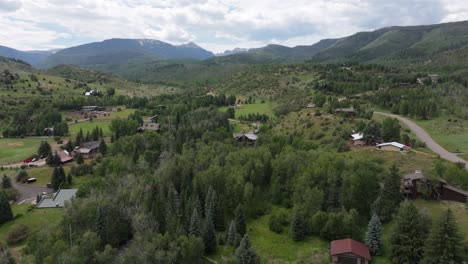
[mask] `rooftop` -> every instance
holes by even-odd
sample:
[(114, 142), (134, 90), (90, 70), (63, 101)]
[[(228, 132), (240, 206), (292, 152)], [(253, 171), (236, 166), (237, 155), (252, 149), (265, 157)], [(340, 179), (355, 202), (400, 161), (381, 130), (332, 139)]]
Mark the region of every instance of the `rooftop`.
[(371, 256), (368, 247), (364, 244), (362, 243), (349, 238), (344, 239), (331, 241), (331, 250), (330, 254), (333, 256), (334, 255), (338, 255), (342, 254), (351, 253), (364, 258), (368, 260), (371, 260)]
[(59, 189), (59, 191), (53, 196), (55, 197), (45, 197), (41, 200), (37, 206), (37, 208), (52, 208), (63, 207), (67, 201), (71, 200), (75, 195), (78, 189)]
[(401, 149), (407, 147), (406, 145), (396, 142), (388, 142), (386, 143), (378, 144), (377, 147), (389, 146), (393, 146)]

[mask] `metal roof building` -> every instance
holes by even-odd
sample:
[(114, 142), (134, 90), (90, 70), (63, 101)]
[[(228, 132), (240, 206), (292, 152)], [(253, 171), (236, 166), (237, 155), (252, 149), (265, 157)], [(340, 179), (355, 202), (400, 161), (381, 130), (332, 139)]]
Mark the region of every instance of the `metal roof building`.
[(59, 191), (52, 197), (45, 197), (38, 203), (37, 208), (57, 208), (64, 207), (65, 203), (66, 202), (72, 199), (75, 195), (78, 189), (59, 189)]

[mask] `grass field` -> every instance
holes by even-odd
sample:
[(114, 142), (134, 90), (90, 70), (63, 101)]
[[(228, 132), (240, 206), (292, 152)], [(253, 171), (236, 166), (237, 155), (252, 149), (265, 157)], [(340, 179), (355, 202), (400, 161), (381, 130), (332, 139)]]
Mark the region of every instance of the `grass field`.
[(13, 205), (12, 207), (14, 214), (14, 219), (0, 226), (0, 241), (5, 241), (8, 232), (12, 226), (18, 224), (22, 224), (28, 226), (31, 232), (33, 232), (48, 226), (54, 225), (58, 223), (62, 217), (63, 213), (63, 209), (59, 208), (45, 209), (35, 209), (29, 210), (31, 205), (24, 204), (20, 205)]
[(110, 135), (110, 131), (109, 127), (111, 122), (110, 121), (100, 121), (82, 122), (69, 125), (69, 132), (72, 137), (79, 133), (80, 129), (82, 129), (84, 134), (85, 136), (87, 132), (91, 133), (93, 129), (97, 127), (101, 128), (103, 130), (104, 136), (108, 136)]
[[(273, 109), (274, 107), (273, 103), (269, 102), (264, 102), (266, 103), (262, 103), (246, 104), (242, 105), (240, 109), (235, 109), (235, 117), (238, 118), (243, 115), (244, 116), (250, 114), (257, 114), (255, 113), (263, 114), (267, 115), (271, 117), (274, 117)], [(221, 106), (220, 111), (225, 112), (227, 111), (228, 107), (222, 107)]]
[(34, 154), (36, 154), (41, 141), (45, 140), (51, 143), (53, 139), (43, 138), (0, 138), (0, 165), (6, 165), (12, 163), (20, 162), (25, 159)]
[(457, 152), (468, 153), (468, 121), (459, 119), (444, 117), (441, 117), (430, 120), (414, 120), (415, 122), (429, 133), (433, 139), (450, 151), (453, 152)]

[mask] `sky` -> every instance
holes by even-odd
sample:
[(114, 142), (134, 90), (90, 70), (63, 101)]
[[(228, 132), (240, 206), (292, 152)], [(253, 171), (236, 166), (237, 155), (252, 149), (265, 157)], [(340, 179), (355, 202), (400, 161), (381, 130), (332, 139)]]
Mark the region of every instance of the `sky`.
[(367, 31), (389, 26), (421, 25), (466, 20), (468, 19), (468, 0), (268, 0), (100, 0), (0, 0), (0, 45), (6, 46), (22, 50), (42, 50), (68, 47), (111, 38), (139, 38), (156, 39), (174, 44), (193, 42), (204, 48), (214, 52), (221, 52), (228, 49), (261, 47), (270, 44), (278, 44), (287, 46), (310, 45), (322, 39), (342, 37), (362, 31)]

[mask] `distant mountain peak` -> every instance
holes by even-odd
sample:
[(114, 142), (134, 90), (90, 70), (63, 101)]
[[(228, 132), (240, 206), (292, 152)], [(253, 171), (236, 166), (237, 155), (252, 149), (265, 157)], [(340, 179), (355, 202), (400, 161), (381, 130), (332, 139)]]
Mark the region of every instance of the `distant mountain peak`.
[(197, 45), (197, 44), (193, 42), (191, 42), (177, 46), (179, 47), (190, 48), (194, 48), (201, 49), (201, 47)]

